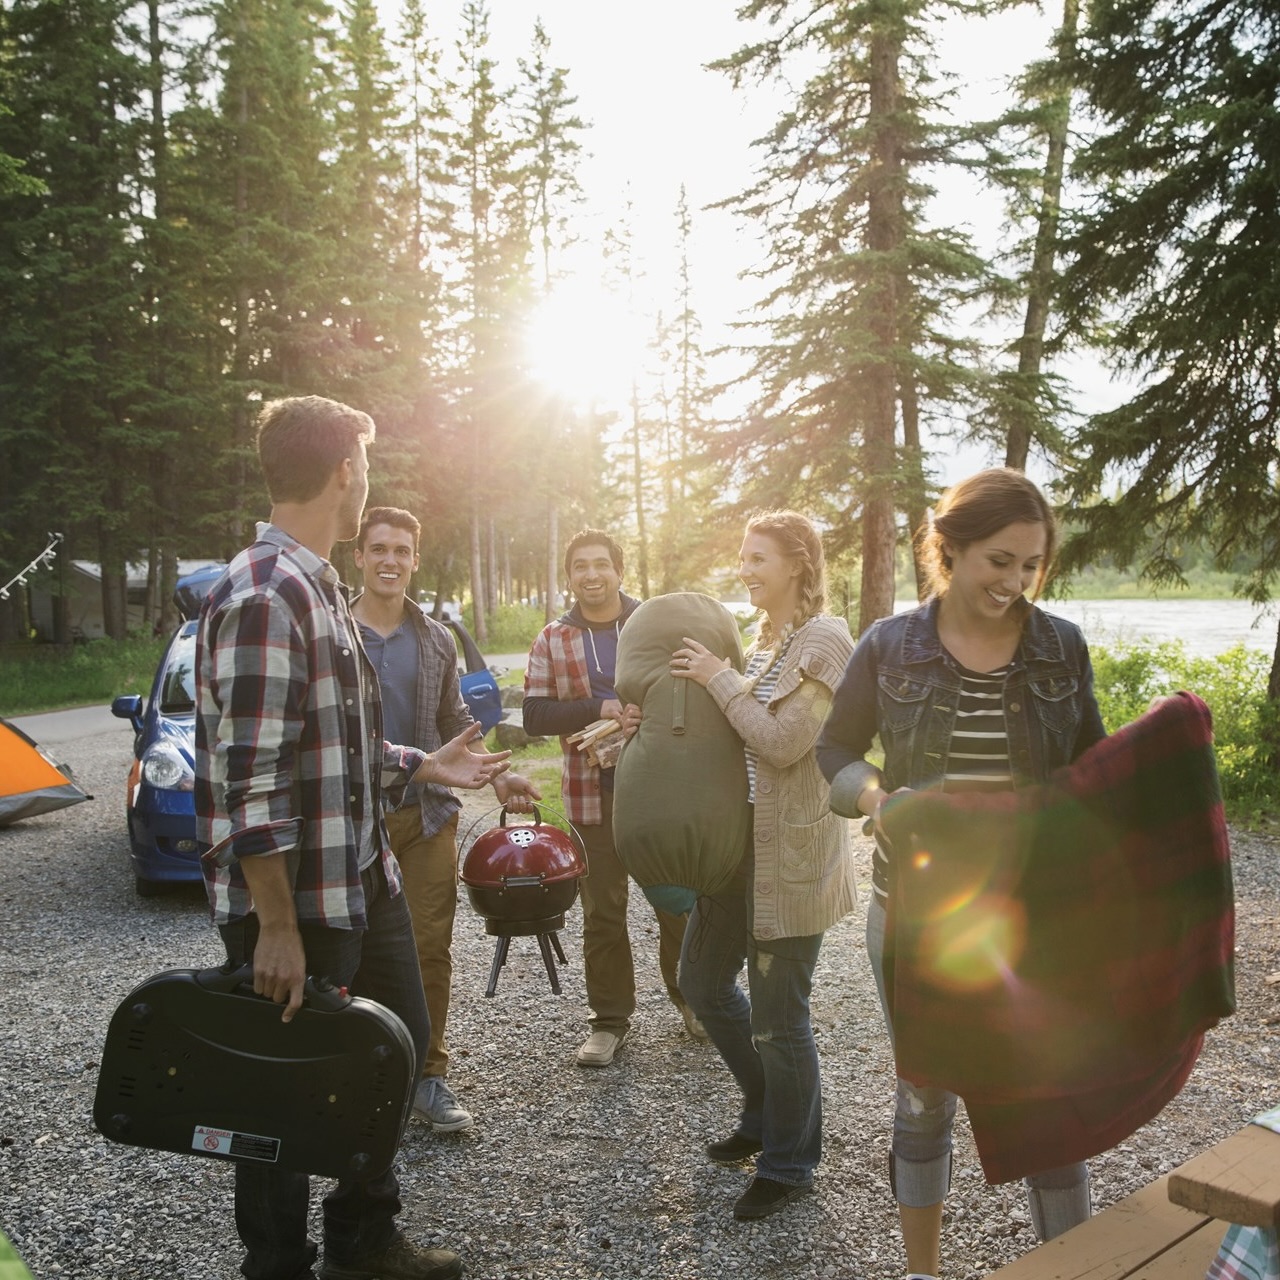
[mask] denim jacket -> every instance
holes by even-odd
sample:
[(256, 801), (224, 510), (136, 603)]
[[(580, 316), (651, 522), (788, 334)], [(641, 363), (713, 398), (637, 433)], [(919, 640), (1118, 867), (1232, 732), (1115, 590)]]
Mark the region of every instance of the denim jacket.
[[(942, 646), (937, 629), (937, 598), (917, 609), (878, 620), (863, 635), (850, 660), (817, 745), (818, 764), (832, 785), (831, 806), (837, 812), (858, 817), (857, 799), (868, 785), (879, 780), (888, 792), (903, 787), (919, 789), (939, 784), (947, 772), (948, 754), (960, 696), (961, 676), (957, 662)], [(1028, 605), (1023, 634), (1005, 680), (1004, 709), (1009, 741), (1010, 763), (1016, 787), (1043, 782), (1053, 770), (1069, 763), (1106, 734), (1093, 691), (1093, 673), (1084, 636), (1074, 624)], [(884, 753), (883, 771), (864, 758), (878, 733)]]

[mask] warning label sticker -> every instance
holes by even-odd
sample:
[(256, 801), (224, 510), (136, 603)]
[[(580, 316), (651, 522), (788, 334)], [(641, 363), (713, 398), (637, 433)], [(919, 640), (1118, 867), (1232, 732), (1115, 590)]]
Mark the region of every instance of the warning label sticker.
[(192, 1150), (203, 1154), (274, 1163), (278, 1158), (280, 1147), (280, 1139), (258, 1135), (246, 1134), (225, 1129), (197, 1125), (193, 1131)]

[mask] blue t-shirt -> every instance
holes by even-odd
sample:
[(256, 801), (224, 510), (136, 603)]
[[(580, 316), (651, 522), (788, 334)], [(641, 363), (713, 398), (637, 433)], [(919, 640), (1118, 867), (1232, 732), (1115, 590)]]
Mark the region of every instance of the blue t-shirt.
[(592, 695), (606, 700), (618, 698), (613, 684), (616, 677), (616, 657), (621, 624), (619, 620), (604, 625), (599, 629), (587, 628), (584, 635), (584, 646)]
[[(417, 683), (419, 670), (419, 655), (417, 638), (411, 622), (406, 620), (386, 637), (363, 622), (358, 623), (365, 651), (379, 678), (383, 709), (384, 738), (393, 744), (416, 746)], [(418, 802), (421, 792), (420, 784), (411, 784), (406, 790), (402, 805)]]

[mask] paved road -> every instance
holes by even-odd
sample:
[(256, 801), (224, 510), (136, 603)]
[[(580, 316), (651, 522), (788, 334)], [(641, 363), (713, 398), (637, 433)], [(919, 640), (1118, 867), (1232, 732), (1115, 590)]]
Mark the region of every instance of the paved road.
[[(128, 721), (113, 717), (108, 705), (84, 707), (17, 717), (5, 717), (39, 744), (60, 743), (77, 740), (97, 733), (130, 730)], [(527, 652), (489, 655), (489, 665), (500, 669), (523, 671), (527, 658)]]
[(114, 730), (130, 730), (129, 722), (112, 716), (108, 705), (84, 707), (18, 717), (7, 717), (10, 722), (40, 744), (59, 743), (73, 741), (96, 734)]

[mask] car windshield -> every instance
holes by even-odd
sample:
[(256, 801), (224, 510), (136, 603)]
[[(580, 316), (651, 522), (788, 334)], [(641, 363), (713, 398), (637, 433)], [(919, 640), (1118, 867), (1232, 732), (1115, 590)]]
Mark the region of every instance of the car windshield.
[(194, 631), (175, 639), (169, 651), (160, 689), (160, 711), (165, 714), (193, 713), (195, 707), (195, 675), (194, 668), (196, 645), (196, 637)]

